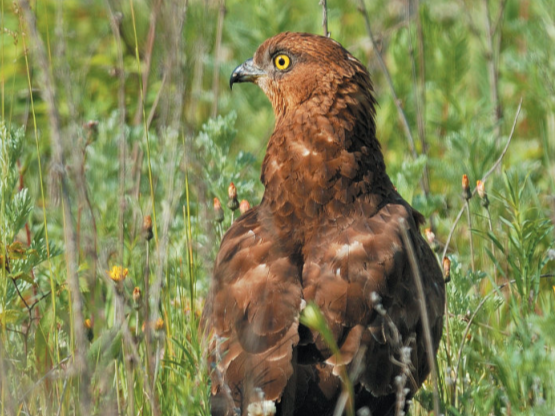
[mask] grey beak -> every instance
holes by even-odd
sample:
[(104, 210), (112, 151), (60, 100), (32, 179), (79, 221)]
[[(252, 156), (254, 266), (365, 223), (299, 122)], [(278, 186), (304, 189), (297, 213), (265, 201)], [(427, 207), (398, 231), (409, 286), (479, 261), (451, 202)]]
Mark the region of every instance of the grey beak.
[(266, 74), (265, 72), (254, 65), (252, 57), (246, 61), (242, 64), (237, 67), (232, 73), (230, 79), (230, 88), (231, 90), (234, 83), (249, 82), (253, 82), (259, 77)]

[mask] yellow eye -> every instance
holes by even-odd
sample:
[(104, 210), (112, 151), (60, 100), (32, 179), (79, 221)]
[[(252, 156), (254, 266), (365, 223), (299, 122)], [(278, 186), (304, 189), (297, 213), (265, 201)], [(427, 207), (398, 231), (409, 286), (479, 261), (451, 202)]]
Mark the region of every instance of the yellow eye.
[(281, 71), (286, 70), (290, 65), (290, 59), (287, 55), (283, 54), (280, 54), (274, 58), (274, 63), (276, 68)]

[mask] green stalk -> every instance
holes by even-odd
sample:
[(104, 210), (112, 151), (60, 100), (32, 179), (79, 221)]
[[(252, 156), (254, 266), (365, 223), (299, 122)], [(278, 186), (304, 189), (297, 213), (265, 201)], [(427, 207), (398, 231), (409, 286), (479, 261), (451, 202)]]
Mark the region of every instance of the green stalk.
[[(153, 186), (150, 150), (150, 145), (147, 121), (145, 109), (144, 91), (140, 77), (139, 78), (139, 87), (141, 100), (139, 101), (142, 108), (143, 117), (142, 118), (146, 141), (147, 158), (149, 182), (151, 195), (151, 200), (153, 215), (153, 228), (156, 247), (158, 247), (157, 222), (156, 219), (155, 198)], [(137, 70), (140, 75), (141, 70), (136, 23), (133, 2), (133, 0), (130, 0), (130, 5), (135, 44), (135, 54), (137, 65)]]

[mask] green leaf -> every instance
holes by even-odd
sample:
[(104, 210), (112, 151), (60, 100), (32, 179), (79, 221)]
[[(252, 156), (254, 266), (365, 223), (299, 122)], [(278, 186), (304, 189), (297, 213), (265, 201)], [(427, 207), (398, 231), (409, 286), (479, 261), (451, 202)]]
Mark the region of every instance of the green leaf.
[(13, 309), (9, 309), (0, 312), (0, 321), (3, 325), (12, 324), (16, 323), (22, 314), (18, 311)]

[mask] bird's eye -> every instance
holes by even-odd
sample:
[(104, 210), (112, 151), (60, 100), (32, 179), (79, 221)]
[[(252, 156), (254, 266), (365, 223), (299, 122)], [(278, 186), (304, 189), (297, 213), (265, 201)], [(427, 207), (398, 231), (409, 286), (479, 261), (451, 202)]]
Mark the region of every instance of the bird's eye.
[(289, 57), (288, 56), (284, 54), (279, 54), (281, 55), (277, 55), (274, 59), (274, 64), (277, 69), (281, 71), (285, 70), (289, 67), (291, 62)]

